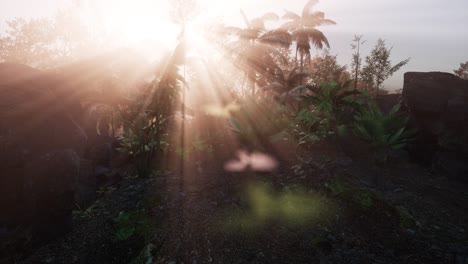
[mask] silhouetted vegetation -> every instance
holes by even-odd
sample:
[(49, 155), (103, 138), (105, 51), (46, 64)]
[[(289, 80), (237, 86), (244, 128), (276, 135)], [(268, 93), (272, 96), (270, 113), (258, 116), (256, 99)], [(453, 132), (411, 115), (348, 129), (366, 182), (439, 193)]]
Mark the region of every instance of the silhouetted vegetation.
[[(420, 193), (427, 192), (421, 181), (427, 171), (403, 158), (392, 164), (397, 151), (406, 152), (421, 135), (413, 113), (405, 108), (407, 101), (399, 95), (385, 97), (384, 81), (408, 63), (410, 58), (392, 65), (391, 50), (381, 38), (366, 57), (362, 50), (363, 36), (355, 36), (352, 45), (353, 55), (350, 72), (330, 50), (331, 44), (321, 26), (338, 24), (315, 9), (318, 0), (308, 0), (300, 13), (286, 10), (282, 16), (271, 12), (252, 19), (241, 9), (244, 26), (211, 24), (202, 29), (191, 27), (198, 14), (197, 1), (174, 1), (170, 11), (180, 33), (169, 51), (160, 51), (154, 61), (128, 48), (116, 49), (97, 25), (94, 30), (75, 12), (67, 10), (49, 19), (15, 19), (7, 22), (7, 32), (0, 37), (0, 60), (7, 70), (0, 67), (0, 94), (12, 100), (0, 99), (0, 157), (8, 161), (0, 167), (1, 177), (16, 178), (11, 185), (19, 190), (19, 207), (24, 207), (30, 220), (15, 224), (21, 213), (10, 209), (12, 217), (0, 222), (0, 239), (4, 232), (9, 241), (0, 243), (0, 263), (119, 263), (366, 263), (447, 263), (449, 251), (426, 249), (431, 243), (441, 245), (426, 212), (421, 209)], [(73, 225), (71, 233), (50, 238), (44, 235), (55, 224), (49, 219), (59, 219), (64, 226)], [(46, 140), (47, 126), (53, 127), (51, 134), (71, 138), (52, 146)], [(468, 61), (453, 72), (467, 80)], [(16, 79), (7, 71), (14, 68), (26, 77)], [(40, 136), (18, 133), (23, 130), (40, 131)], [(59, 107), (49, 101), (36, 101), (49, 97), (60, 102)], [(462, 239), (452, 241), (457, 250), (463, 246)], [(381, 179), (378, 184), (368, 181), (369, 175)], [(26, 113), (30, 119), (11, 122)], [(66, 175), (67, 184), (52, 171)], [(42, 70), (13, 66), (18, 64), (28, 65)], [(29, 140), (40, 142), (31, 148)], [(314, 48), (323, 51), (312, 56)]]

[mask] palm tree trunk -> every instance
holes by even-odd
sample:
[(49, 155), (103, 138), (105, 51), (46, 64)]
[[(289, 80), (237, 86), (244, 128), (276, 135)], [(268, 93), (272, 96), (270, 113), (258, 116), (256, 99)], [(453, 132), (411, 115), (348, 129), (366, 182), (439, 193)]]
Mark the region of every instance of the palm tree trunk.
[[(304, 66), (304, 60), (303, 56), (305, 55), (301, 54), (300, 57), (300, 71), (302, 76), (304, 72), (303, 70)], [(304, 84), (303, 83), (303, 78), (301, 75), (300, 81), (300, 85)]]

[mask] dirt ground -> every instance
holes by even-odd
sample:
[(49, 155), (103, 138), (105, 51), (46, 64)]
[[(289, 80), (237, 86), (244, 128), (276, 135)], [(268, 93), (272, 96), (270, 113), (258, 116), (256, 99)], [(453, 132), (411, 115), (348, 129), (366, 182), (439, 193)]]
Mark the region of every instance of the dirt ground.
[(216, 159), (193, 162), (185, 166), (182, 175), (180, 169), (159, 171), (153, 177), (146, 179), (127, 177), (117, 186), (103, 191), (100, 198), (90, 209), (76, 214), (72, 233), (39, 249), (32, 255), (19, 263), (433, 263), (468, 264), (468, 187), (458, 182), (450, 182), (442, 175), (405, 160), (398, 160), (379, 168), (365, 162), (351, 159), (338, 153), (317, 152), (304, 154), (302, 159), (283, 164), (273, 172), (257, 173), (248, 170), (236, 173), (224, 171)]

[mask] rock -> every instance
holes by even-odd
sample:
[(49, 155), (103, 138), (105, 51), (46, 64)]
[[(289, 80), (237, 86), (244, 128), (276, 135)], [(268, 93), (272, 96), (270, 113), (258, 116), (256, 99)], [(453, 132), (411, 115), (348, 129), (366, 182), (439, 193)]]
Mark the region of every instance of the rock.
[(41, 155), (53, 149), (72, 149), (80, 155), (84, 150), (87, 136), (79, 124), (78, 116), (81, 108), (78, 98), (60, 98), (52, 91), (51, 87), (59, 85), (54, 76), (22, 65), (7, 63), (0, 63), (0, 139), (13, 149), (18, 148), (31, 154)]
[(461, 181), (468, 182), (468, 156), (461, 157), (456, 153), (444, 151), (440, 151), (435, 156), (433, 165), (435, 169), (438, 169), (446, 173), (448, 178)]
[(77, 183), (76, 190), (74, 195), (76, 204), (82, 208), (86, 208), (90, 206), (97, 197), (96, 192), (98, 188), (98, 180), (95, 175), (95, 166), (93, 161), (84, 159), (80, 159), (80, 171)]
[[(47, 226), (60, 229), (60, 221), (66, 221), (65, 216), (69, 214), (73, 205), (73, 197), (77, 186), (79, 163), (79, 157), (84, 151), (87, 140), (87, 136), (79, 124), (79, 115), (82, 110), (78, 98), (69, 92), (67, 96), (63, 95), (59, 96), (56, 91), (60, 90), (60, 83), (54, 74), (40, 71), (24, 65), (9, 63), (0, 63), (0, 219), (0, 225), (14, 227), (22, 224), (26, 225), (37, 224), (42, 230)], [(40, 220), (34, 223), (32, 219), (37, 216)]]
[[(417, 128), (419, 132), (415, 141), (411, 144), (409, 148), (411, 156), (417, 158), (425, 163), (434, 165), (432, 161), (436, 161), (438, 165), (443, 160), (442, 166), (437, 165), (438, 167), (443, 168), (445, 173), (451, 178), (457, 179), (464, 178), (460, 176), (460, 170), (464, 170), (463, 166), (458, 166), (462, 163), (466, 163), (468, 155), (468, 80), (464, 80), (450, 73), (434, 72), (423, 73), (419, 72), (407, 72), (405, 76), (403, 92), (403, 96), (408, 110), (412, 118), (412, 125)], [(448, 156), (446, 152), (453, 153)], [(450, 161), (447, 159), (450, 155)], [(466, 181), (466, 172), (465, 179), (461, 179)], [(447, 166), (443, 165), (451, 163)], [(452, 166), (456, 167), (454, 170)]]
[(104, 141), (97, 144), (92, 144), (87, 151), (85, 157), (88, 159), (93, 161), (95, 165), (104, 167), (108, 167), (111, 165), (111, 161), (113, 154), (113, 152), (111, 146), (110, 139), (106, 140), (106, 139), (101, 140)]
[(95, 168), (94, 176), (97, 180), (97, 182), (98, 186), (102, 186), (107, 187), (113, 186), (120, 182), (122, 180), (122, 176), (119, 171), (115, 170), (112, 170), (106, 167), (100, 166), (99, 166)]
[(80, 159), (74, 151), (70, 150), (61, 150), (43, 155), (41, 158), (30, 163), (24, 171), (30, 180), (25, 187), (24, 198), (28, 203), (30, 208), (26, 207), (21, 209), (31, 212), (31, 218), (25, 220), (27, 225), (32, 225), (34, 239), (50, 239), (62, 234), (71, 228), (71, 215), (72, 211), (75, 207), (74, 196), (77, 187), (80, 165)]

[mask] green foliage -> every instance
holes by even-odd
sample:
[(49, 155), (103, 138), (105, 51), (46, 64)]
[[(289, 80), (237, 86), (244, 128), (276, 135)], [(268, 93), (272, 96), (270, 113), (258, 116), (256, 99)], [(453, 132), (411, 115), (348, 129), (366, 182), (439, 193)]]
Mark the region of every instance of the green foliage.
[(324, 83), (319, 86), (307, 85), (297, 87), (290, 92), (293, 94), (300, 92), (302, 92), (297, 95), (305, 100), (306, 105), (310, 105), (313, 106), (318, 117), (322, 119), (329, 131), (336, 133), (337, 128), (343, 123), (344, 113), (352, 111), (360, 105), (353, 97), (361, 93), (356, 90), (347, 90), (351, 82), (349, 81), (342, 83)]
[(96, 216), (95, 207), (98, 204), (96, 203), (95, 203), (87, 208), (83, 208), (76, 203), (75, 204), (78, 210), (74, 210), (72, 213), (74, 217), (77, 217), (87, 219), (92, 218)]
[(316, 111), (311, 110), (308, 108), (304, 108), (295, 115), (292, 123), (290, 128), (289, 139), (295, 143), (297, 147), (305, 145), (319, 141), (329, 136), (330, 132), (326, 126), (324, 120), (319, 117), (316, 113)]
[(333, 195), (351, 203), (358, 208), (362, 210), (367, 211), (375, 207), (377, 201), (382, 199), (378, 194), (367, 189), (355, 187), (350, 183), (344, 180), (340, 179), (336, 179), (325, 183), (325, 186), (330, 190)]
[[(0, 61), (4, 61), (24, 64), (43, 69), (48, 69), (67, 64), (75, 60), (80, 57), (83, 58), (86, 52), (96, 49), (98, 41), (89, 28), (76, 11), (79, 7), (73, 6), (60, 12), (50, 18), (36, 18), (27, 20), (23, 18), (15, 18), (6, 22), (6, 28), (4, 36), (0, 37)], [(93, 25), (93, 31), (104, 30), (96, 25)]]
[(322, 139), (320, 133), (317, 133), (318, 131), (317, 127), (320, 127), (320, 119), (316, 116), (315, 112), (307, 108), (304, 108), (297, 113), (294, 120), (293, 135), (298, 136), (298, 144), (301, 145), (312, 142)]
[(374, 149), (376, 161), (385, 163), (387, 160), (389, 150), (396, 150), (401, 149), (406, 146), (407, 143), (412, 140), (416, 132), (406, 128), (408, 117), (404, 117), (398, 112), (400, 108), (400, 104), (395, 105), (388, 114), (383, 113), (376, 104), (372, 103), (368, 107), (364, 107), (354, 116), (355, 122), (353, 126), (353, 131), (355, 135), (369, 142)]
[(352, 198), (355, 204), (357, 204), (361, 209), (366, 210), (370, 209), (373, 205), (374, 204), (375, 196), (374, 194), (368, 191), (364, 191), (362, 190), (360, 191), (355, 193)]
[(350, 184), (345, 181), (337, 179), (325, 183), (325, 187), (329, 189), (333, 195), (337, 196), (341, 195), (345, 195), (352, 192), (354, 190), (353, 189)]
[(256, 100), (252, 98), (245, 99), (239, 111), (234, 112), (230, 120), (231, 129), (236, 132), (241, 142), (250, 147), (258, 147), (263, 143), (267, 143), (281, 138), (289, 127), (290, 121), (289, 113), (285, 107), (268, 98), (265, 98), (261, 100)]
[(134, 210), (136, 211), (124, 212), (120, 212), (115, 221), (115, 232), (114, 239), (118, 241), (124, 241), (133, 238), (137, 238), (142, 239), (148, 234), (152, 227), (150, 220), (144, 210)]
[(382, 87), (383, 82), (391, 76), (402, 67), (407, 64), (411, 60), (409, 58), (400, 62), (395, 65), (391, 65), (390, 57), (392, 48), (387, 48), (384, 40), (380, 38), (372, 51), (370, 55), (366, 56), (365, 61), (366, 64), (363, 67), (361, 73), (362, 80), (371, 88), (376, 88), (376, 94), (378, 97), (379, 91)]
[(408, 229), (409, 228), (413, 228), (419, 225), (419, 224), (404, 206), (400, 206), (395, 207), (397, 208), (399, 214), (400, 224), (401, 227), (404, 228)]
[(303, 79), (312, 76), (308, 73), (304, 72), (300, 72), (298, 67), (295, 66), (290, 69), (284, 69), (277, 67), (274, 71), (273, 75), (265, 86), (262, 87), (263, 90), (272, 92), (274, 94), (282, 96), (286, 96), (289, 91), (295, 87), (299, 86), (302, 82)]
[(123, 135), (119, 137), (122, 146), (116, 150), (128, 154), (134, 158), (135, 166), (139, 177), (145, 177), (149, 176), (153, 168), (153, 160), (155, 147), (158, 145), (163, 145), (168, 143), (159, 141), (156, 137), (157, 126), (155, 122), (149, 122), (150, 118), (145, 114), (141, 114), (132, 119), (126, 119), (126, 131)]
[(322, 54), (315, 56), (311, 61), (308, 71), (310, 74), (310, 83), (318, 85), (324, 83), (336, 82), (338, 83), (347, 81), (350, 79), (350, 75), (346, 69), (346, 65), (344, 66), (339, 65), (337, 59), (337, 55), (330, 55), (329, 49), (325, 49)]
[(131, 264), (150, 264), (155, 263), (155, 260), (153, 255), (152, 252), (156, 247), (154, 244), (149, 244), (143, 248), (137, 257), (133, 259), (130, 263)]
[(182, 106), (181, 97), (181, 93), (186, 80), (179, 74), (179, 66), (185, 53), (184, 43), (180, 43), (173, 52), (161, 61), (161, 65), (157, 67), (158, 70), (152, 82), (141, 90), (137, 96), (131, 100), (130, 104), (120, 108), (120, 113), (123, 121), (124, 133), (120, 138), (122, 146), (119, 150), (128, 154), (135, 158), (135, 166), (140, 177), (147, 177), (154, 168), (154, 157), (157, 161), (163, 158), (155, 154), (161, 154), (167, 148), (169, 144), (167, 140), (169, 126), (176, 113), (177, 107)]
[(244, 74), (244, 80), (247, 81), (249, 92), (242, 86), (241, 96), (256, 96), (255, 85), (267, 79), (271, 79), (275, 74), (276, 69), (278, 69), (280, 64), (283, 64), (288, 61), (278, 48), (282, 47), (286, 49), (291, 45), (291, 36), (287, 31), (282, 29), (272, 30), (267, 30), (264, 23), (269, 20), (274, 20), (278, 18), (277, 14), (271, 13), (266, 14), (261, 17), (249, 20), (242, 11), (246, 25), (246, 28), (230, 27), (224, 27), (223, 32), (237, 37), (237, 39), (224, 45), (223, 49), (226, 53), (226, 59), (230, 59)]

